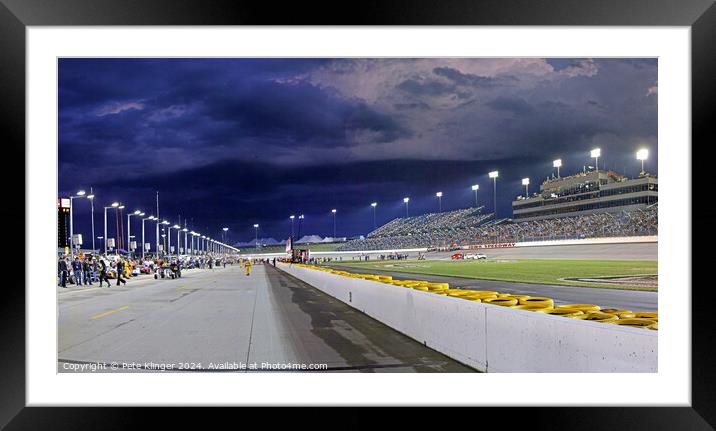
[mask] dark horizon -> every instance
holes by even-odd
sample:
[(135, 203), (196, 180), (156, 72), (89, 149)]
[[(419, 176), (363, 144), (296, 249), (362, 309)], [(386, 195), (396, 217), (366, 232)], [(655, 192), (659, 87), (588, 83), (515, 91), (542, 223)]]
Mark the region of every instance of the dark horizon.
[[(490, 170), (501, 171), (497, 182), (498, 218), (511, 217), (511, 200), (525, 192), (520, 179), (529, 176), (531, 194), (553, 172), (552, 159), (562, 158), (561, 176), (573, 174), (594, 163), (588, 154), (592, 148), (601, 147), (600, 169), (609, 169), (633, 178), (641, 169), (633, 153), (643, 146), (651, 151), (645, 170), (657, 175), (657, 59), (118, 59), (59, 59), (59, 196), (64, 197), (81, 189), (95, 191), (95, 236), (103, 235), (102, 207), (118, 200), (126, 204), (125, 211), (143, 210), (153, 215), (155, 192), (160, 191), (160, 216), (176, 224), (179, 215), (190, 222), (190, 228), (221, 241), (221, 227), (229, 227), (228, 243), (251, 241), (255, 235), (253, 224), (260, 223), (259, 237), (286, 238), (291, 232), (290, 214), (306, 216), (300, 233), (333, 236), (332, 208), (337, 208), (337, 237), (363, 235), (373, 229), (372, 202), (377, 202), (377, 226), (406, 215), (402, 197), (410, 196), (410, 216), (439, 210), (435, 192), (443, 191), (443, 211), (475, 205), (471, 184), (480, 184), (479, 203), (492, 210), (492, 181), (486, 177)], [(90, 243), (89, 201), (74, 199), (75, 233), (83, 234), (85, 246)], [(147, 221), (147, 242), (154, 243), (154, 225)], [(140, 235), (140, 225), (133, 216), (132, 231)]]

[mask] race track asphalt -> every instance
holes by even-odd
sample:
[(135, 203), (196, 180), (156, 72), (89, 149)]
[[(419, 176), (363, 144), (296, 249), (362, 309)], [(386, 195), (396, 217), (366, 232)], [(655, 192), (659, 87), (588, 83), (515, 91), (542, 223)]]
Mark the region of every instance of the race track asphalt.
[(470, 372), (474, 370), (432, 350), (312, 287), (270, 266), (254, 265), (252, 275), (247, 277), (238, 265), (212, 270), (186, 270), (182, 278), (173, 280), (155, 280), (150, 277), (128, 280), (126, 287), (59, 290), (58, 299), (58, 372), (90, 371), (89, 365), (100, 363), (109, 366), (99, 372), (146, 372), (183, 367), (199, 371), (214, 371), (210, 365), (218, 369), (256, 363), (259, 371), (292, 371), (283, 367), (289, 364), (324, 364), (329, 372)]

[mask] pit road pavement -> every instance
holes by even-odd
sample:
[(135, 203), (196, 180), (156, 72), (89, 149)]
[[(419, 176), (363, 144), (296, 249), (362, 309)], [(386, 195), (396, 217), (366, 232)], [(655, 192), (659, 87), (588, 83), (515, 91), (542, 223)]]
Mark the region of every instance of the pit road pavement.
[(257, 364), (257, 371), (295, 371), (297, 366), (315, 367), (337, 372), (470, 372), (474, 370), (430, 349), (310, 286), (268, 265), (254, 265), (250, 277), (237, 265), (211, 270), (189, 270), (179, 279), (154, 280), (150, 277), (131, 279), (122, 287), (59, 290), (58, 299), (58, 372), (91, 371), (90, 364), (115, 364), (116, 369), (106, 368), (99, 371), (142, 372), (183, 368), (200, 371), (231, 370), (245, 371), (249, 364)]

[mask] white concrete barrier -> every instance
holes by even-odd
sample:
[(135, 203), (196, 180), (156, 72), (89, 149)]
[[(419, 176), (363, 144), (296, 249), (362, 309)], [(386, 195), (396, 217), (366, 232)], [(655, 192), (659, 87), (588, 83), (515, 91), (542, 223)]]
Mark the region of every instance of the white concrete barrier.
[(293, 265), (276, 263), (280, 269), (355, 308), (425, 345), (477, 370), (488, 372), (657, 372), (657, 331), (591, 322), (474, 302), (369, 280), (351, 278)]

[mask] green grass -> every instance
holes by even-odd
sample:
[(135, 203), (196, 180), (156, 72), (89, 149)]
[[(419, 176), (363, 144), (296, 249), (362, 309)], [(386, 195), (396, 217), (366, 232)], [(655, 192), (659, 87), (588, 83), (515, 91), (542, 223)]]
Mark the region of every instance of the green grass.
[(611, 260), (503, 259), (503, 260), (471, 261), (432, 261), (428, 260), (367, 262), (336, 262), (331, 264), (346, 267), (418, 274), (425, 274), (502, 281), (573, 286), (653, 291), (658, 291), (658, 287), (617, 285), (572, 281), (565, 278), (608, 276), (645, 275), (657, 274), (657, 261)]

